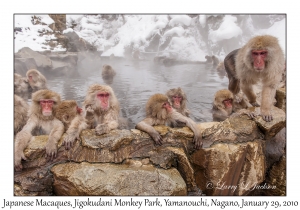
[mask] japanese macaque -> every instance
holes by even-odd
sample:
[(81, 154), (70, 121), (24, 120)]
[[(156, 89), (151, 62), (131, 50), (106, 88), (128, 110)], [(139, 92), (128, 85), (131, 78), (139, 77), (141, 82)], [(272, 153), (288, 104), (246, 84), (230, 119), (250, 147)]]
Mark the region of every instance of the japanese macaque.
[(219, 64), (219, 60), (216, 56), (212, 55), (211, 57), (213, 65), (213, 66), (217, 66)]
[(233, 95), (229, 90), (225, 89), (224, 89), (216, 92), (214, 99), (212, 111), (213, 121), (223, 121), (229, 117), (232, 114), (233, 110)]
[(60, 95), (50, 90), (40, 90), (32, 94), (32, 103), (29, 109), (28, 114), (29, 119), (26, 124), (20, 132), (16, 134), (15, 143), (15, 148), (14, 163), (16, 171), (22, 169), (21, 159), (26, 159), (23, 152), (32, 138), (32, 132), (35, 128), (39, 128), (43, 131), (45, 135), (49, 135), (47, 144), (45, 146), (47, 158), (51, 160), (56, 157), (57, 151), (57, 144), (62, 135), (64, 131), (64, 127), (63, 123), (56, 118), (55, 115), (57, 107), (61, 102)]
[(14, 73), (14, 94), (15, 94), (23, 98), (24, 99), (28, 99), (29, 91), (29, 84), (27, 79), (25, 78), (27, 77), (22, 77), (22, 76), (16, 73)]
[[(260, 114), (265, 121), (269, 122), (273, 120), (273, 117), (271, 111), (273, 101), (277, 88), (280, 83), (285, 66), (285, 62), (284, 55), (277, 38), (269, 35), (262, 36), (257, 36), (253, 38), (244, 46), (240, 49), (235, 50), (227, 55), (224, 60), (225, 69), (228, 75), (229, 81), (228, 89), (235, 95), (240, 91), (240, 88), (248, 98), (249, 102), (252, 106), (260, 106), (256, 100), (256, 95), (253, 90), (252, 86), (261, 80), (262, 84), (262, 98), (260, 108)], [(255, 116), (254, 112), (252, 116)]]
[(115, 70), (109, 65), (103, 65), (102, 70), (102, 78), (106, 84), (112, 84), (113, 80), (113, 79), (116, 74)]
[(118, 121), (120, 108), (119, 103), (111, 87), (104, 85), (94, 84), (89, 87), (87, 94), (83, 103), (83, 107), (85, 115), (89, 128), (95, 128), (96, 135), (101, 135), (107, 133), (111, 130), (118, 128)]
[(28, 117), (28, 112), (29, 106), (25, 100), (17, 95), (14, 95), (14, 134), (18, 133), (24, 126), (26, 124)]
[(170, 101), (173, 108), (178, 112), (187, 117), (189, 117), (190, 112), (186, 107), (187, 98), (186, 95), (183, 90), (179, 87), (177, 88), (175, 88), (168, 90), (166, 94)]
[(61, 102), (58, 106), (55, 114), (56, 118), (63, 122), (65, 130), (67, 135), (65, 136), (63, 144), (67, 150), (71, 148), (73, 145), (76, 139), (79, 139), (79, 136), (82, 130), (87, 128), (88, 126), (84, 117), (82, 109), (78, 107), (76, 101), (72, 100), (66, 100)]
[(35, 69), (32, 69), (27, 71), (26, 76), (30, 86), (32, 88), (32, 92), (43, 89), (47, 89), (46, 83), (46, 79), (39, 71)]
[(219, 71), (225, 71), (225, 69), (224, 62), (221, 62), (217, 65), (216, 69)]
[(168, 125), (171, 123), (177, 124), (175, 123), (178, 122), (185, 123), (187, 127), (189, 127), (194, 133), (194, 137), (193, 141), (195, 144), (195, 148), (198, 149), (202, 148), (202, 134), (193, 120), (181, 114), (174, 109), (172, 107), (169, 101), (167, 96), (163, 94), (156, 94), (151, 96), (148, 101), (146, 105), (146, 118), (137, 124), (136, 128), (145, 132), (147, 132), (158, 145), (162, 145), (162, 138), (158, 132), (152, 126), (159, 125)]

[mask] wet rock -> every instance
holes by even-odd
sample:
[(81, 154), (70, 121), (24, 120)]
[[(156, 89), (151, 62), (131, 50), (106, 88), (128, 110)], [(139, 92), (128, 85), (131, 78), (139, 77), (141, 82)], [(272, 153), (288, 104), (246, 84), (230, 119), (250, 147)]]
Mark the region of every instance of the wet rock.
[[(284, 111), (283, 110), (273, 106), (272, 109), (273, 120), (271, 122), (267, 122), (263, 120), (261, 116), (259, 116), (254, 119), (257, 124), (264, 134), (265, 135), (265, 139), (269, 139), (275, 136), (282, 128), (286, 127), (286, 115)], [(255, 112), (259, 113), (260, 107), (256, 107), (255, 110)]]
[(281, 88), (276, 90), (276, 95), (275, 97), (277, 102), (275, 106), (281, 109), (285, 112), (286, 112), (286, 88)]
[(90, 195), (126, 196), (140, 195), (145, 196), (153, 195), (158, 196), (165, 195), (163, 196), (180, 195), (182, 196), (187, 194), (185, 183), (178, 171), (174, 168), (166, 170), (157, 168), (151, 165), (145, 165), (140, 161), (135, 161), (131, 160), (123, 164), (117, 164), (105, 163), (101, 164), (79, 163), (69, 163), (56, 165), (51, 170), (54, 176), (54, 190), (56, 195), (70, 195), (74, 196), (79, 195)]
[(254, 140), (256, 141), (235, 144), (229, 143), (219, 143), (211, 146), (210, 148), (199, 150), (192, 154), (191, 161), (193, 163), (195, 170), (196, 184), (203, 190), (206, 195), (246, 195), (251, 192), (251, 189), (258, 184), (263, 182), (265, 173), (265, 168), (264, 145), (264, 141), (260, 140)]
[(282, 156), (280, 159), (280, 161), (274, 164), (270, 171), (269, 170), (268, 176), (264, 185), (265, 187), (265, 189), (261, 190), (263, 195), (274, 196), (286, 196), (286, 156)]
[(203, 148), (207, 148), (211, 146), (212, 144), (221, 143), (240, 143), (249, 141), (253, 141), (254, 139), (258, 139), (262, 138), (262, 137), (261, 133), (256, 124), (252, 119), (251, 121), (247, 115), (243, 115), (235, 116), (235, 115), (231, 117), (222, 122), (216, 123), (211, 127), (207, 129), (204, 130), (203, 135)]
[(267, 168), (269, 168), (283, 156), (287, 152), (285, 151), (286, 145), (286, 128), (283, 128), (282, 130), (277, 133), (274, 137), (268, 140), (266, 140), (266, 145), (265, 154), (266, 156)]
[(53, 191), (52, 187), (53, 181), (53, 177), (52, 175), (47, 168), (30, 168), (32, 169), (28, 169), (21, 172), (15, 172), (14, 181), (15, 182), (14, 187), (14, 195), (19, 196), (44, 196), (53, 195)]
[[(125, 130), (114, 130), (107, 134), (96, 136), (94, 130), (83, 130), (79, 138), (70, 150), (65, 150), (62, 145), (63, 135), (59, 142), (57, 157), (52, 161), (48, 161), (45, 157), (45, 145), (49, 136), (42, 136), (34, 137), (24, 152), (27, 161), (22, 161), (24, 170), (18, 173), (18, 180), (15, 173), (15, 194), (36, 193), (27, 189), (23, 189), (22, 181), (17, 181), (27, 179), (26, 171), (33, 169), (53, 169), (53, 166), (70, 168), (58, 170), (73, 173), (63, 176), (61, 172), (55, 172), (59, 183), (55, 185), (58, 194), (63, 195), (68, 192), (67, 188), (75, 195), (88, 195), (93, 192), (99, 195), (120, 195), (108, 190), (109, 182), (104, 186), (102, 181), (97, 180), (89, 180), (75, 183), (75, 170), (86, 172), (91, 165), (91, 173), (101, 173), (102, 168), (117, 167), (115, 172), (110, 171), (106, 173), (111, 174), (115, 173), (119, 176), (124, 175), (118, 179), (126, 180), (124, 174), (130, 174), (129, 178), (135, 176), (135, 181), (144, 186), (148, 183), (142, 176), (157, 177), (157, 172), (161, 175), (175, 169), (185, 182), (185, 193), (192, 195), (200, 189), (207, 195), (250, 195), (252, 188), (263, 183), (266, 172), (266, 154), (272, 155), (272, 153), (265, 153), (265, 146), (266, 140), (256, 122), (245, 115), (235, 115), (222, 122), (201, 123), (196, 126), (202, 131), (204, 148), (198, 150), (194, 150), (193, 133), (188, 127), (178, 128), (171, 128), (167, 126), (153, 126), (163, 138), (163, 145), (157, 146), (148, 134), (137, 129)], [(151, 190), (144, 189), (145, 194), (141, 190), (140, 186), (133, 186), (134, 191), (123, 190), (122, 195), (162, 195), (166, 190), (165, 188), (155, 194), (150, 185)], [(91, 187), (95, 181), (100, 182), (106, 191), (101, 191), (97, 188), (94, 192)], [(220, 184), (236, 187), (235, 189), (220, 189)], [(136, 168), (146, 170), (145, 174), (137, 176)], [(68, 182), (68, 186), (63, 190), (64, 182)], [(171, 190), (169, 196), (177, 193)], [(101, 169), (93, 169), (97, 164)], [(278, 152), (274, 155), (280, 154), (280, 144)]]

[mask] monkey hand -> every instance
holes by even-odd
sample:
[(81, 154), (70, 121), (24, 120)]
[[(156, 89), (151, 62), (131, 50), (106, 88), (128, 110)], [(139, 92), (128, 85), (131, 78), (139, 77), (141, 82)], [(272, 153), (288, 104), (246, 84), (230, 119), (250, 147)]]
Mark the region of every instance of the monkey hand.
[(107, 124), (100, 124), (96, 126), (95, 131), (97, 135), (101, 135), (107, 133), (109, 133), (110, 130)]
[(202, 134), (198, 134), (194, 136), (193, 143), (196, 145), (194, 147), (197, 149), (201, 149), (203, 145), (202, 136)]
[(160, 145), (162, 145), (162, 139), (161, 135), (157, 132), (152, 132), (154, 133), (149, 133), (149, 134), (153, 139), (155, 143), (155, 144)]
[(21, 152), (17, 152), (15, 153), (14, 162), (15, 170), (17, 171), (21, 171), (23, 167), (22, 166), (21, 162), (22, 158), (24, 160), (26, 160), (25, 156), (23, 152), (23, 151)]
[(91, 105), (87, 105), (86, 108), (87, 113), (90, 114), (94, 114), (94, 110), (92, 109)]
[(273, 117), (271, 113), (269, 112), (271, 111), (267, 111), (261, 110), (261, 114), (260, 114), (262, 117), (264, 121), (269, 122), (273, 120)]
[(49, 139), (45, 147), (46, 151), (46, 157), (48, 161), (50, 160), (52, 161), (55, 157), (56, 159), (57, 151), (57, 145), (54, 143), (49, 142)]
[(75, 134), (67, 134), (64, 139), (63, 144), (64, 145), (66, 150), (69, 150), (72, 146), (73, 148), (74, 143), (76, 139), (77, 138)]

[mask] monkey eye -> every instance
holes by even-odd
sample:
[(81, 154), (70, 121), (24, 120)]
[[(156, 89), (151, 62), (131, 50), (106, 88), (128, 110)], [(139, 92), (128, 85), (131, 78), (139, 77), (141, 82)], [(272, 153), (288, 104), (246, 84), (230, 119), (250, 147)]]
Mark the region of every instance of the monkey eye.
[(101, 93), (96, 95), (99, 97), (109, 97), (109, 93)]
[(180, 96), (173, 96), (173, 98), (178, 99), (182, 99), (182, 97)]
[(52, 104), (55, 102), (52, 100), (48, 100), (42, 99), (41, 101), (40, 99), (40, 104)]

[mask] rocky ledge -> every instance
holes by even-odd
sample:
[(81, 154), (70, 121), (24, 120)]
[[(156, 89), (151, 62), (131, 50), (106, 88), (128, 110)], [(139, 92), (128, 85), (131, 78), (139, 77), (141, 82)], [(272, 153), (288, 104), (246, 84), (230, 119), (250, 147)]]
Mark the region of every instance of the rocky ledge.
[[(160, 196), (187, 195), (199, 188), (207, 195), (285, 195), (285, 189), (285, 154), (285, 136), (281, 132), (286, 123), (285, 112), (278, 108), (274, 107), (274, 120), (270, 123), (266, 123), (259, 117), (253, 120), (246, 115), (233, 116), (222, 122), (211, 122), (197, 124), (203, 133), (203, 149), (195, 150), (192, 142), (193, 133), (188, 127), (178, 128), (172, 128), (165, 126), (156, 126), (155, 129), (163, 136), (163, 146), (156, 146), (148, 134), (135, 129), (127, 130), (114, 130), (107, 134), (96, 136), (94, 130), (85, 130), (81, 133), (80, 138), (70, 150), (66, 150), (62, 144), (63, 136), (58, 145), (58, 155), (53, 161), (47, 161), (44, 148), (48, 136), (34, 136), (24, 153), (28, 160), (22, 162), (24, 169), (20, 172), (15, 172), (14, 179), (14, 195), (101, 195), (120, 196), (151, 195)], [(262, 185), (273, 187), (278, 189), (262, 189)]]

